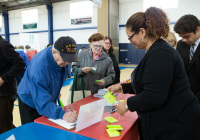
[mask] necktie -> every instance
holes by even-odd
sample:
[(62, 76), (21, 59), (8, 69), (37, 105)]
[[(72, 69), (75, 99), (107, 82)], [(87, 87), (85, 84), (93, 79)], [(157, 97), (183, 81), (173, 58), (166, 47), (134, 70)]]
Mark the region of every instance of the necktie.
[(192, 44), (190, 49), (190, 53), (189, 58), (190, 56), (190, 61), (191, 61), (195, 51), (194, 47), (195, 49), (195, 44)]

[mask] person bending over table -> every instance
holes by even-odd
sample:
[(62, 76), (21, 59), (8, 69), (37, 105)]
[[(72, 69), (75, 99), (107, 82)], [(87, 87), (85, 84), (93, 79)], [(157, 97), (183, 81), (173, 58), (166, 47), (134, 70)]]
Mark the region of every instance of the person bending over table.
[(185, 71), (183, 62), (177, 51), (160, 37), (167, 37), (169, 30), (169, 22), (166, 14), (161, 9), (154, 7), (150, 7), (144, 12), (139, 12), (132, 15), (128, 20), (126, 24), (126, 33), (131, 43), (138, 49), (146, 49), (146, 54), (131, 75), (131, 84), (114, 85), (107, 88), (113, 93), (119, 93), (119, 92), (135, 94), (135, 96), (130, 97), (126, 100), (118, 104), (117, 110), (120, 115), (124, 115), (128, 110), (137, 112), (139, 119), (139, 131), (142, 140), (200, 140), (200, 106), (197, 98), (190, 89), (190, 85)]
[[(85, 90), (91, 90), (91, 94), (97, 93), (99, 89), (101, 89), (105, 87), (106, 85), (111, 84), (114, 80), (115, 76), (115, 72), (113, 67), (113, 63), (110, 57), (104, 52), (102, 52), (102, 50), (104, 43), (104, 37), (103, 35), (99, 33), (94, 33), (96, 34), (91, 35), (89, 39), (88, 39), (90, 46), (91, 47), (87, 50), (84, 50), (79, 53), (79, 62), (73, 62), (72, 65), (72, 71), (74, 72), (77, 67), (78, 69), (78, 79), (77, 90), (81, 90), (82, 89), (81, 84), (81, 79), (80, 77), (84, 76), (84, 80)], [(94, 82), (97, 80), (102, 80), (99, 82)]]
[(31, 61), (29, 66), (26, 71), (17, 91), (19, 98), (19, 107), (21, 118), (22, 125), (23, 124), (35, 121), (34, 120), (42, 115), (50, 118), (55, 119), (59, 118), (64, 120), (68, 122), (75, 122), (77, 119), (77, 115), (75, 111), (65, 112), (60, 106), (56, 105), (62, 86), (66, 79), (68, 71), (67, 65), (74, 61), (78, 61), (77, 52), (76, 54), (77, 48), (76, 43), (74, 39), (68, 36), (66, 37), (60, 37), (55, 43), (54, 47), (51, 46), (41, 51), (35, 55)]

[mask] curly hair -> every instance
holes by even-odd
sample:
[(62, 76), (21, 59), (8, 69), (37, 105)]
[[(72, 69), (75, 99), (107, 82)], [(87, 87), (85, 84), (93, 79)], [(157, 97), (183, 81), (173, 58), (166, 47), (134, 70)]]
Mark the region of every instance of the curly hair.
[(107, 36), (105, 36), (104, 41), (108, 39), (110, 42), (111, 46), (109, 50), (109, 54), (114, 55), (114, 51), (113, 42), (111, 38)]
[(187, 14), (189, 15), (185, 15), (180, 18), (176, 23), (174, 26), (174, 31), (179, 34), (192, 33), (196, 33), (196, 30), (199, 25), (200, 27), (200, 23), (197, 17), (193, 15)]
[(104, 40), (104, 35), (103, 35), (100, 33), (96, 33), (92, 34), (88, 40), (89, 44), (90, 43), (97, 41)]
[(166, 37), (168, 36), (169, 28), (169, 22), (168, 18), (166, 14), (162, 9), (154, 7), (151, 7), (147, 9), (146, 12), (139, 12), (132, 15), (128, 20), (126, 24), (126, 28), (130, 28), (132, 32), (134, 32), (138, 33), (140, 29), (141, 28), (142, 28), (146, 29), (147, 35), (150, 37), (157, 39), (161, 37)]

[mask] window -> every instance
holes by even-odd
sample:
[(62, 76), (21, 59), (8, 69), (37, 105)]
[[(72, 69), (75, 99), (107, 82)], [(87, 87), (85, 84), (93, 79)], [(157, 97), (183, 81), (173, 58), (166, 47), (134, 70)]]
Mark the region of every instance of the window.
[(34, 9), (30, 10), (22, 11), (22, 24), (24, 24), (37, 23), (38, 21), (38, 10), (37, 9)]
[(71, 3), (70, 6), (70, 17), (71, 19), (74, 18), (91, 17), (93, 16), (93, 2), (89, 1), (82, 1), (84, 2), (79, 2)]
[(173, 8), (177, 8), (178, 6), (178, 0), (143, 0), (143, 9), (144, 11), (148, 8), (152, 6), (154, 6), (162, 9)]

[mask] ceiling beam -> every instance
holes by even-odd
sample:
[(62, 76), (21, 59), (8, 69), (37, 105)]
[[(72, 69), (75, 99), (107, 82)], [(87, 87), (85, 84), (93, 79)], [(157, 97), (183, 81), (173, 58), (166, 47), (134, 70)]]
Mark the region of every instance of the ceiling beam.
[[(55, 3), (60, 2), (67, 1), (71, 1), (69, 0), (3, 0), (3, 2), (0, 2), (1, 7), (0, 8), (0, 12), (3, 11), (8, 11), (20, 9), (32, 7), (43, 5)], [(72, 1), (74, 0), (70, 0)]]

